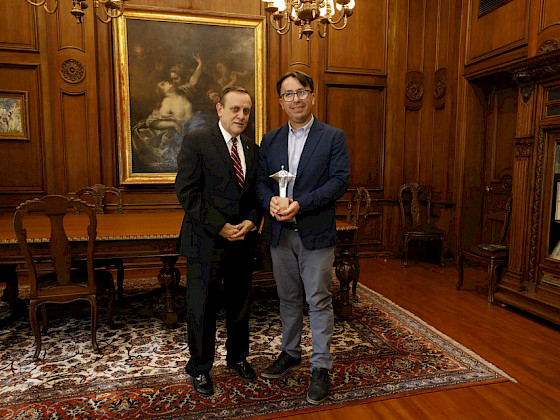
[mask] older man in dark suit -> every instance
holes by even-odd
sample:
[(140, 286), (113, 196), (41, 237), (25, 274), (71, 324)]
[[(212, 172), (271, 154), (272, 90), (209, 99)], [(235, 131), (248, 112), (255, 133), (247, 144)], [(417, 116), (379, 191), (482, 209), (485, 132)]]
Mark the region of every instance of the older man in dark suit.
[(257, 376), (246, 359), (249, 352), (249, 295), (252, 273), (252, 256), (256, 231), (260, 218), (255, 191), (258, 148), (254, 142), (242, 134), (248, 124), (252, 103), (250, 96), (244, 88), (230, 87), (222, 92), (221, 99), (216, 105), (219, 121), (214, 127), (190, 132), (184, 137), (178, 159), (178, 171), (175, 184), (177, 198), (186, 212), (181, 231), (181, 254), (187, 257), (187, 327), (190, 358), (185, 369), (192, 378), (194, 388), (200, 395), (212, 395), (214, 391), (210, 374), (214, 360), (219, 288), (222, 280), (227, 298), (225, 302), (227, 337), (227, 365), (245, 380), (253, 380)]
[[(303, 319), (302, 307), (304, 291), (309, 308), (313, 352), (310, 358), (312, 377), (306, 400), (314, 405), (322, 402), (328, 396), (329, 384), (328, 372), (332, 367), (330, 348), (334, 319), (331, 293), (332, 273), (336, 236), (335, 203), (346, 191), (350, 169), (346, 139), (343, 131), (319, 121), (311, 114), (315, 99), (313, 80), (307, 74), (297, 71), (292, 71), (282, 76), (277, 83), (280, 104), (290, 120), (287, 124), (264, 135), (260, 149), (257, 194), (262, 206), (270, 212), (270, 241), (274, 275), (280, 300), (280, 311), (282, 322), (282, 351), (276, 361), (262, 371), (261, 376), (270, 379), (279, 378), (301, 364), (301, 339)], [(296, 177), (287, 184), (288, 207), (282, 209), (278, 183), (269, 176), (281, 170), (282, 166)]]

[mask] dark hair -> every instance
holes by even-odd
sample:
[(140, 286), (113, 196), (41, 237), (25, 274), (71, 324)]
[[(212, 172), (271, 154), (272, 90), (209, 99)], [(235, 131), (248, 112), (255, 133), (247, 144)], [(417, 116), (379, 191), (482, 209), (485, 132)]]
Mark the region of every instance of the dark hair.
[(309, 87), (312, 93), (314, 92), (314, 84), (313, 80), (310, 76), (305, 73), (300, 71), (294, 70), (295, 71), (290, 71), (281, 76), (276, 85), (278, 94), (279, 96), (281, 92), (281, 86), (284, 80), (290, 77), (296, 78), (304, 87)]
[(231, 92), (237, 92), (244, 93), (250, 96), (250, 95), (245, 88), (237, 86), (231, 86), (224, 88), (221, 92), (219, 102), (220, 103), (224, 106), (224, 99), (227, 94)]

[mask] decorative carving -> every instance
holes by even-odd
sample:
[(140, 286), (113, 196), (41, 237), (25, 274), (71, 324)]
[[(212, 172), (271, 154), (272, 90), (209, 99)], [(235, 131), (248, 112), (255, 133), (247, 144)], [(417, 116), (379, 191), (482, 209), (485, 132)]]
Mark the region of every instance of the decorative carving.
[(84, 79), (85, 75), (85, 69), (81, 62), (77, 60), (73, 59), (67, 59), (61, 63), (60, 72), (61, 77), (68, 83), (78, 83)]
[(446, 83), (447, 75), (447, 68), (441, 68), (436, 71), (435, 76), (435, 80), (433, 92), (434, 98), (434, 106), (436, 109), (443, 108), (445, 105)]
[(405, 105), (407, 109), (413, 110), (420, 109), (422, 105), (422, 100), (424, 89), (423, 75), (421, 72), (411, 71), (406, 74), (405, 96), (406, 95), (405, 101)]
[(537, 55), (540, 55), (549, 53), (556, 50), (560, 49), (560, 41), (557, 39), (551, 39), (546, 41), (542, 44), (541, 45), (537, 51)]
[(519, 140), (519, 138), (515, 143), (515, 157), (530, 157), (532, 153), (533, 143), (534, 143), (532, 138), (526, 138), (528, 139), (523, 139)]
[(509, 174), (502, 177), (501, 182), (502, 188), (506, 191), (510, 192), (511, 194), (512, 189), (513, 179), (512, 175), (509, 175)]
[(408, 98), (412, 101), (417, 101), (421, 99), (423, 95), (423, 85), (418, 81), (414, 80), (407, 82), (406, 89), (406, 94)]
[(544, 130), (540, 128), (537, 146), (537, 151), (535, 177), (534, 198), (530, 240), (529, 259), (528, 281), (533, 283), (536, 281), (537, 269), (537, 247), (539, 235), (540, 213), (542, 190), (542, 183), (544, 167), (543, 163), (544, 159)]
[(520, 84), (520, 89), (522, 98), (525, 104), (526, 103), (530, 100), (530, 99), (535, 87), (535, 83), (529, 83), (521, 85)]
[(512, 73), (512, 77), (515, 82), (521, 84), (526, 84), (533, 81), (555, 75), (560, 74), (560, 63), (551, 63), (541, 66), (543, 67), (530, 67), (518, 70)]
[(436, 80), (434, 88), (434, 95), (435, 99), (440, 99), (445, 95), (446, 89), (446, 80), (442, 78)]

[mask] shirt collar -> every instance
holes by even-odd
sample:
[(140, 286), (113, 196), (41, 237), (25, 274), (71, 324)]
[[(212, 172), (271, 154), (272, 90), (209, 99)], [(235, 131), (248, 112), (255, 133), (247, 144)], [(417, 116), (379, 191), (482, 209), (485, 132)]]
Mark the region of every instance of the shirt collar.
[(229, 143), (232, 138), (236, 138), (238, 141), (239, 143), (239, 136), (233, 136), (225, 130), (220, 120), (219, 122), (218, 120), (218, 124), (223, 137), (227, 145), (227, 143)]
[(296, 130), (293, 129), (290, 122), (288, 122), (289, 130), (290, 130), (292, 134), (294, 134), (298, 131), (303, 129), (305, 134), (308, 134), (314, 121), (314, 117), (315, 116), (311, 115), (312, 118), (311, 119), (306, 125)]

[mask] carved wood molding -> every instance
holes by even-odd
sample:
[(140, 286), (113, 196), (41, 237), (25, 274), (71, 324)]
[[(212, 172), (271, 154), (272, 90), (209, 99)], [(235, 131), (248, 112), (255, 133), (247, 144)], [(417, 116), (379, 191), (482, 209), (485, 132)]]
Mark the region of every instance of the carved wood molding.
[(436, 71), (435, 75), (435, 79), (433, 92), (434, 96), (434, 106), (436, 109), (445, 108), (445, 100), (447, 84), (447, 68), (441, 68)]
[(537, 273), (537, 251), (540, 234), (540, 228), (541, 214), (540, 210), (541, 206), (542, 188), (544, 165), (544, 142), (545, 136), (544, 129), (540, 128), (537, 144), (537, 150), (535, 176), (533, 210), (530, 237), (528, 282), (534, 283), (536, 281)]
[(528, 138), (517, 138), (515, 142), (515, 158), (521, 157), (526, 158), (532, 156), (532, 150), (534, 142), (532, 137)]
[(526, 84), (541, 79), (560, 74), (560, 49), (548, 53), (533, 57), (513, 67), (513, 66), (508, 70), (511, 74), (514, 81), (519, 84)]
[(560, 41), (557, 39), (553, 38), (542, 43), (537, 51), (537, 55), (540, 55), (549, 53), (560, 49)]
[(63, 80), (69, 83), (75, 84), (80, 82), (84, 79), (85, 75), (85, 69), (82, 63), (75, 59), (67, 59), (62, 62), (60, 66), (60, 74)]
[(422, 99), (424, 92), (424, 77), (422, 72), (411, 71), (406, 73), (405, 96), (406, 94), (405, 103), (405, 107), (410, 110), (419, 110), (422, 106)]
[(535, 81), (556, 75), (560, 75), (560, 49), (550, 49), (552, 44), (547, 44), (547, 54), (543, 53), (514, 66), (510, 67), (507, 71), (511, 74), (513, 80), (520, 86), (522, 99), (526, 104), (530, 99), (535, 87)]

